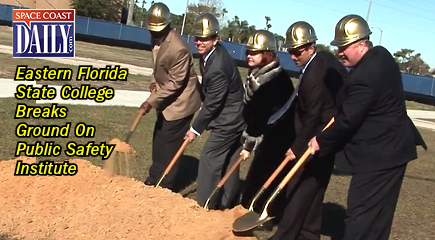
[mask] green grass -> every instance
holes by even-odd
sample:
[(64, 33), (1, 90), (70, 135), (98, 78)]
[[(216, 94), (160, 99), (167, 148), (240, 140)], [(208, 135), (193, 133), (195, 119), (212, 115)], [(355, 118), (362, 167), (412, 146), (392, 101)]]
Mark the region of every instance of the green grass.
[(407, 109), (414, 110), (422, 110), (431, 111), (435, 111), (435, 106), (424, 104), (422, 104), (417, 102), (411, 101), (406, 101), (406, 105)]
[[(0, 139), (3, 144), (0, 150), (0, 159), (13, 159), (17, 141), (22, 140), (32, 143), (39, 141), (53, 141), (65, 147), (68, 141), (75, 141), (80, 144), (84, 144), (90, 141), (101, 142), (107, 142), (114, 138), (123, 140), (129, 129), (130, 125), (136, 116), (137, 108), (119, 107), (65, 105), (69, 109), (67, 119), (13, 119), (17, 102), (21, 102), (36, 107), (35, 101), (18, 101), (12, 98), (7, 99), (0, 99), (0, 118), (3, 130)], [(435, 132), (424, 130), (420, 130), (430, 149), (426, 152), (419, 149), (419, 160), (410, 163), (404, 182), (393, 227), (392, 239), (430, 239), (435, 233), (435, 201), (435, 193), (433, 189), (435, 185), (434, 170), (435, 152), (433, 148), (435, 141)], [(336, 236), (340, 234), (345, 209), (347, 188), (349, 183), (349, 177), (333, 175), (325, 200), (323, 239), (329, 239), (325, 236)], [(63, 125), (66, 121), (72, 122), (72, 130), (79, 121), (96, 127), (95, 137), (87, 139), (76, 137), (72, 135), (67, 139), (43, 139), (39, 138), (19, 139), (15, 134), (15, 130), (18, 123), (23, 122), (36, 125)], [(133, 165), (134, 171), (134, 178), (141, 181), (148, 176), (148, 168), (151, 163), (151, 147), (153, 127), (156, 118), (154, 110), (142, 118), (133, 135), (130, 142), (139, 155), (138, 162)], [(184, 159), (198, 159), (203, 145), (207, 138), (207, 132), (186, 148)], [(189, 169), (189, 173), (184, 172), (184, 177), (193, 177), (193, 182), (187, 182), (181, 192), (183, 196), (195, 199), (196, 195), (195, 190), (196, 184), (194, 180), (196, 169)], [(103, 166), (104, 161), (97, 157), (69, 157), (64, 154), (57, 157), (37, 157), (38, 161), (43, 160), (52, 160), (59, 161), (71, 158), (79, 158), (86, 159), (98, 166)], [(246, 175), (250, 160), (241, 164), (241, 176), (243, 180)], [(256, 234), (259, 239), (267, 239), (268, 232), (257, 231)], [(46, 104), (37, 106), (50, 106)]]
[[(0, 159), (12, 158), (15, 150), (17, 141), (26, 141), (30, 143), (50, 141), (54, 141), (62, 146), (63, 150), (66, 150), (66, 144), (70, 141), (74, 141), (80, 144), (85, 144), (91, 141), (95, 141), (95, 143), (108, 142), (112, 139), (117, 138), (123, 140), (128, 132), (131, 124), (137, 115), (137, 108), (126, 107), (108, 106), (93, 107), (81, 105), (61, 105), (68, 108), (68, 115), (66, 119), (13, 119), (17, 103), (24, 103), (30, 106), (51, 106), (51, 104), (41, 104), (36, 105), (34, 100), (19, 101), (13, 98), (0, 99), (0, 104), (2, 107), (0, 110), (0, 118), (6, 131), (0, 138), (4, 144), (0, 151)], [(140, 169), (138, 169), (135, 175), (138, 179), (144, 178), (145, 170), (149, 166), (151, 158), (151, 149), (150, 149), (154, 123), (156, 119), (155, 112), (153, 111), (146, 115), (142, 118), (131, 138), (130, 142), (140, 157), (139, 162)], [(68, 122), (71, 122), (70, 134), (68, 138), (19, 138), (15, 136), (16, 126), (22, 122), (32, 125), (64, 125)], [(75, 126), (81, 121), (88, 125), (94, 125), (96, 130), (95, 136), (91, 138), (86, 138), (76, 137), (74, 133)], [(69, 157), (63, 152), (59, 157), (39, 157), (38, 161), (45, 159), (59, 161), (71, 158), (79, 158), (86, 159), (94, 163), (95, 165), (102, 166), (104, 162), (100, 157)], [(203, 138), (200, 138), (188, 147), (186, 154), (192, 154), (197, 158), (200, 150), (200, 146), (203, 142)]]
[[(76, 56), (81, 57), (90, 58), (108, 61), (118, 62), (148, 68), (152, 68), (151, 53), (150, 51), (113, 46), (109, 46), (100, 44), (96, 44), (80, 41), (76, 41), (75, 46)], [(12, 29), (3, 27), (5, 28), (0, 29), (0, 45), (5, 45), (12, 46)], [(247, 74), (247, 69), (245, 68), (239, 67), (239, 71), (243, 79), (245, 79)], [(196, 73), (200, 75), (199, 64), (199, 60), (194, 58), (194, 64)]]
[[(70, 138), (66, 139), (61, 138), (51, 139), (33, 138), (23, 139), (29, 143), (54, 141), (65, 148), (68, 141), (75, 141), (80, 144), (85, 144), (91, 140), (97, 143), (108, 142), (114, 138), (124, 139), (137, 113), (137, 108), (112, 106), (91, 106), (65, 105), (69, 110), (67, 119), (13, 119), (17, 103), (25, 103), (31, 106), (36, 106), (35, 101), (18, 101), (12, 98), (0, 99), (0, 118), (2, 125), (0, 139), (2, 146), (0, 150), (0, 160), (13, 159), (17, 141), (21, 140), (15, 134), (17, 124), (21, 122), (36, 125), (64, 125), (67, 121), (72, 123)], [(427, 152), (418, 147), (419, 159), (410, 163), (404, 181), (393, 226), (391, 239), (409, 240), (414, 239), (432, 239), (435, 234), (435, 194), (434, 190), (435, 184), (434, 170), (435, 152), (433, 148), (435, 141), (435, 132), (427, 130), (419, 129), (429, 148)], [(338, 239), (342, 231), (346, 202), (347, 190), (350, 178), (346, 176), (333, 175), (325, 197), (322, 239)], [(77, 56), (95, 58), (103, 60), (113, 61), (145, 67), (150, 67), (150, 53), (146, 51), (107, 46), (81, 42), (76, 42)], [(153, 128), (156, 118), (155, 111), (151, 112), (142, 118), (133, 135), (130, 142), (138, 154), (138, 162), (132, 166), (134, 170), (133, 177), (141, 181), (148, 176), (148, 169), (151, 163), (151, 148)], [(51, 67), (71, 67), (76, 72), (78, 66), (73, 66), (36, 59), (14, 59), (8, 54), (0, 54), (0, 77), (13, 78), (15, 73), (16, 65), (27, 65), (34, 68), (47, 65)], [(139, 75), (130, 75), (127, 83), (118, 82), (114, 83), (104, 82), (104, 86), (109, 83), (116, 89), (135, 90), (148, 90), (149, 78)], [(195, 163), (209, 134), (205, 133), (188, 146), (185, 152), (185, 156), (180, 161)], [(187, 179), (181, 192), (183, 196), (194, 199), (196, 198), (194, 178), (196, 174), (195, 164), (183, 171), (183, 176)], [(73, 133), (74, 128), (79, 121), (96, 127), (95, 138), (76, 138)], [(98, 157), (68, 157), (64, 153), (57, 157), (38, 157), (37, 160), (51, 160), (60, 161), (72, 158), (86, 159), (101, 167), (105, 162)], [(1, 29), (0, 34), (0, 44), (12, 45), (12, 33)], [(435, 107), (407, 101), (407, 109), (435, 110)], [(249, 160), (241, 164), (241, 178), (245, 178), (250, 162)], [(267, 239), (270, 233), (256, 231), (256, 235), (260, 240)], [(42, 84), (63, 84), (66, 82), (38, 82)], [(245, 78), (247, 70), (239, 67), (242, 77)], [(0, 239), (13, 239), (7, 235), (0, 235)], [(92, 82), (93, 87), (98, 87), (101, 82)], [(198, 60), (195, 60), (195, 67), (198, 73)], [(50, 106), (49, 103), (37, 106)], [(71, 82), (71, 84), (77, 84), (76, 80)]]
[[(17, 68), (17, 65), (26, 65), (30, 68), (36, 69), (37, 68), (41, 68), (45, 66), (49, 66), (51, 68), (68, 68), (72, 69), (73, 73), (71, 81), (38, 81), (38, 84), (59, 85), (70, 84), (76, 87), (83, 83), (92, 84), (93, 87), (98, 87), (109, 86), (115, 89), (130, 90), (144, 91), (148, 91), (151, 78), (150, 76), (131, 74), (128, 75), (128, 81), (76, 81), (76, 76), (78, 72), (78, 66), (71, 65), (59, 63), (38, 59), (32, 59), (28, 58), (22, 59), (14, 58), (9, 54), (0, 53), (0, 78), (8, 78), (13, 79), (15, 76)], [(120, 67), (123, 68), (122, 64)]]

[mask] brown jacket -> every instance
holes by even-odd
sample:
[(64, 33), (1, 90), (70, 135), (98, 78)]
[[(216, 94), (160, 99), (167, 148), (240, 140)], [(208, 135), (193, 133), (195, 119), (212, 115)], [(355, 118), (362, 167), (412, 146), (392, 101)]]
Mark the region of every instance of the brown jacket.
[(168, 121), (178, 120), (194, 113), (200, 108), (201, 102), (198, 77), (194, 69), (193, 57), (187, 44), (177, 32), (171, 30), (157, 52), (157, 56), (153, 56), (155, 60), (153, 71), (153, 77), (156, 83), (156, 92), (147, 99), (151, 106), (158, 111), (162, 111), (165, 118)]

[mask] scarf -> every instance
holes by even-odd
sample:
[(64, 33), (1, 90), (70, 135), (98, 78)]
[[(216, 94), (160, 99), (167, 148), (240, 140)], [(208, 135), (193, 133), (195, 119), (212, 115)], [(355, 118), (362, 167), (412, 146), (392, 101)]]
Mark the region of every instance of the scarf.
[(244, 101), (245, 104), (249, 102), (255, 93), (260, 87), (273, 79), (282, 71), (282, 67), (279, 63), (279, 59), (277, 58), (276, 60), (262, 67), (253, 69), (253, 70), (249, 72), (246, 81), (244, 85), (245, 90)]

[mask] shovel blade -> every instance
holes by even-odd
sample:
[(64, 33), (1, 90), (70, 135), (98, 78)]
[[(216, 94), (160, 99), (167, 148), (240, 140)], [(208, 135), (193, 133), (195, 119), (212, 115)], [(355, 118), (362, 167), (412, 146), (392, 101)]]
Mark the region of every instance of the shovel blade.
[(261, 225), (262, 224), (267, 222), (273, 219), (275, 217), (266, 216), (265, 218), (261, 219), (261, 215), (254, 212), (249, 212), (244, 215), (236, 219), (233, 223), (233, 231), (236, 232), (244, 232), (249, 231)]

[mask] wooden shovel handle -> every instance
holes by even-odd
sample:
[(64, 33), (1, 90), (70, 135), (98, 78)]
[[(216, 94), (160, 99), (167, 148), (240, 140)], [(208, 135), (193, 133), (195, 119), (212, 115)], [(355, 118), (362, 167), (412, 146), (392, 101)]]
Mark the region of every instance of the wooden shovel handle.
[(184, 141), (182, 145), (167, 167), (164, 172), (164, 175), (166, 175), (168, 174), (175, 163), (184, 151), (188, 144), (189, 144), (189, 140), (188, 139), (184, 140)]
[[(288, 155), (282, 162), (269, 178), (263, 185), (263, 188), (266, 189), (268, 188), (273, 181), (277, 176), (283, 169), (288, 163), (288, 162), (292, 160), (293, 155)], [(334, 121), (334, 118), (332, 118), (325, 128), (321, 131), (323, 131), (329, 127)]]
[(221, 179), (217, 185), (218, 188), (221, 188), (223, 186), (230, 176), (234, 171), (240, 164), (243, 160), (244, 160), (243, 155), (240, 155), (237, 160), (232, 166), (226, 173), (222, 179)]
[(290, 155), (286, 157), (278, 167), (268, 179), (263, 185), (263, 188), (266, 189), (268, 188), (273, 181), (277, 176), (283, 169), (288, 163), (291, 159), (292, 155)]
[[(311, 147), (308, 147), (308, 148), (299, 160), (291, 170), (282, 181), (279, 186), (280, 189), (283, 189), (288, 182), (293, 176), (303, 163), (304, 163), (311, 153)], [(334, 118), (332, 118), (322, 131), (322, 132), (329, 127), (334, 122)]]
[(140, 111), (140, 114), (139, 112), (135, 120), (132, 124), (130, 128), (130, 131), (134, 131), (137, 125), (141, 119), (143, 115)]
[(335, 120), (334, 117), (333, 117), (324, 128), (322, 131), (323, 132), (324, 131), (328, 128), (333, 124)]
[[(131, 133), (133, 130), (134, 132), (134, 130), (139, 122), (143, 115), (143, 113), (141, 112), (139, 112), (138, 115), (135, 120), (132, 124), (130, 128)], [(152, 94), (156, 92), (155, 88), (151, 93)]]

